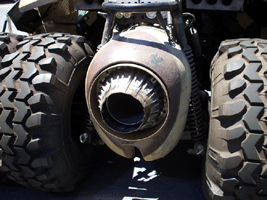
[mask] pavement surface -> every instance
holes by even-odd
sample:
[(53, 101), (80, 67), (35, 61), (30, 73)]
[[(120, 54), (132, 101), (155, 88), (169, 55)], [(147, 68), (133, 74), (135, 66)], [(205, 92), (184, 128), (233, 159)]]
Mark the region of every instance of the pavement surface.
[[(28, 199), (51, 200), (60, 200), (64, 199), (73, 200), (205, 200), (202, 190), (201, 175), (204, 162), (202, 158), (188, 155), (186, 151), (192, 144), (188, 141), (181, 141), (173, 151), (163, 159), (151, 162), (146, 162), (138, 156), (131, 160), (120, 157), (104, 146), (98, 148), (99, 157), (92, 170), (72, 193), (50, 193), (27, 188), (12, 182), (0, 183), (0, 200), (24, 200)], [(6, 14), (12, 6), (12, 1), (0, 1), (0, 32), (6, 19)], [(13, 25), (12, 29), (15, 33), (19, 33)]]

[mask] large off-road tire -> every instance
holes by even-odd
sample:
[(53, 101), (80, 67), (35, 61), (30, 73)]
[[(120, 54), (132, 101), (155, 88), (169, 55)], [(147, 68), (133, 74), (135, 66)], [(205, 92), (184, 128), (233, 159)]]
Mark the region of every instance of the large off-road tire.
[(211, 85), (212, 89), (211, 98), (210, 125), (208, 145), (206, 161), (206, 183), (205, 188), (208, 199), (223, 199), (227, 200), (236, 199), (240, 200), (255, 199), (267, 199), (267, 166), (266, 162), (267, 154), (267, 128), (266, 124), (267, 116), (267, 99), (266, 95), (267, 85), (267, 40), (255, 39), (240, 39), (236, 40), (230, 40), (222, 42), (211, 66)]
[(2, 63), (3, 69), (0, 70), (0, 79), (2, 80), (0, 84), (0, 124), (2, 135), (0, 142), (0, 153), (2, 161), (1, 171), (6, 172), (8, 177), (16, 182), (29, 187), (58, 192), (72, 190), (74, 186), (84, 175), (90, 165), (90, 159), (91, 145), (87, 144), (81, 144), (79, 140), (79, 136), (82, 132), (83, 122), (83, 115), (86, 115), (86, 105), (84, 95), (84, 82), (86, 72), (93, 54), (90, 48), (85, 42), (83, 37), (63, 34), (59, 33), (53, 34), (44, 34), (26, 38), (17, 45), (18, 51), (3, 58)]
[[(17, 50), (16, 45), (21, 41), (22, 41), (25, 36), (15, 34), (7, 33), (0, 33), (0, 69), (2, 68), (1, 66), (1, 62), (4, 56), (5, 56), (16, 51)], [(7, 181), (7, 179), (4, 173), (0, 171), (0, 181)], [(0, 138), (2, 137), (2, 133), (0, 131)]]

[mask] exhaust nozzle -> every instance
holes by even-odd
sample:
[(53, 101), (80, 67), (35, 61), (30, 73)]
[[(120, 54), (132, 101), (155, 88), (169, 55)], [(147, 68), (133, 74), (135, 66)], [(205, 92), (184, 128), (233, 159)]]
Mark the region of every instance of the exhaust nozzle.
[(99, 91), (99, 107), (103, 121), (112, 129), (117, 132), (125, 134), (153, 127), (161, 121), (166, 116), (166, 95), (157, 80), (149, 74), (139, 69), (130, 68), (125, 66), (116, 69), (107, 75), (102, 82)]

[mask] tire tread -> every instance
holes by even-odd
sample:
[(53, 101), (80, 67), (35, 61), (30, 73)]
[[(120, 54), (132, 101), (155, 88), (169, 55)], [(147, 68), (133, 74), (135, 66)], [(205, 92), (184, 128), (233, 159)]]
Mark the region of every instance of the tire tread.
[[(267, 126), (265, 117), (267, 112), (265, 91), (266, 91), (267, 80), (264, 75), (267, 67), (267, 61), (265, 57), (267, 54), (267, 40), (257, 39), (235, 39), (222, 42), (217, 53), (211, 67), (211, 81), (220, 73), (224, 74), (224, 78), (219, 82), (215, 84), (212, 83), (212, 94), (210, 132), (206, 163), (206, 188), (208, 188), (206, 194), (211, 194), (206, 198), (217, 199), (267, 199), (267, 186), (266, 181), (267, 170), (266, 149), (267, 139), (264, 134)], [(228, 86), (228, 92), (226, 95), (221, 88)], [(229, 185), (224, 181), (229, 180)]]

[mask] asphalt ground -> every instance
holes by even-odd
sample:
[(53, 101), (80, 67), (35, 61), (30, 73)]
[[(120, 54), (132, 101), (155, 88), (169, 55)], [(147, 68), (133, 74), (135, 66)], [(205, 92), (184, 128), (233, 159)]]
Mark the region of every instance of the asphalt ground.
[[(139, 157), (135, 157), (135, 159), (130, 160), (119, 156), (114, 153), (105, 146), (98, 147), (98, 160), (93, 166), (91, 171), (72, 193), (53, 193), (45, 192), (24, 187), (13, 182), (8, 182), (0, 183), (0, 200), (24, 200), (28, 199), (51, 200), (60, 200), (64, 199), (73, 200), (205, 200), (202, 190), (201, 176), (204, 161), (202, 157), (189, 156), (187, 152), (191, 145), (191, 141), (181, 141), (173, 151), (163, 159), (151, 162), (147, 162)], [(12, 6), (12, 1), (0, 1), (0, 32), (6, 19), (6, 14)], [(12, 32), (19, 33), (14, 26), (12, 25)], [(6, 29), (7, 33), (10, 30)]]

